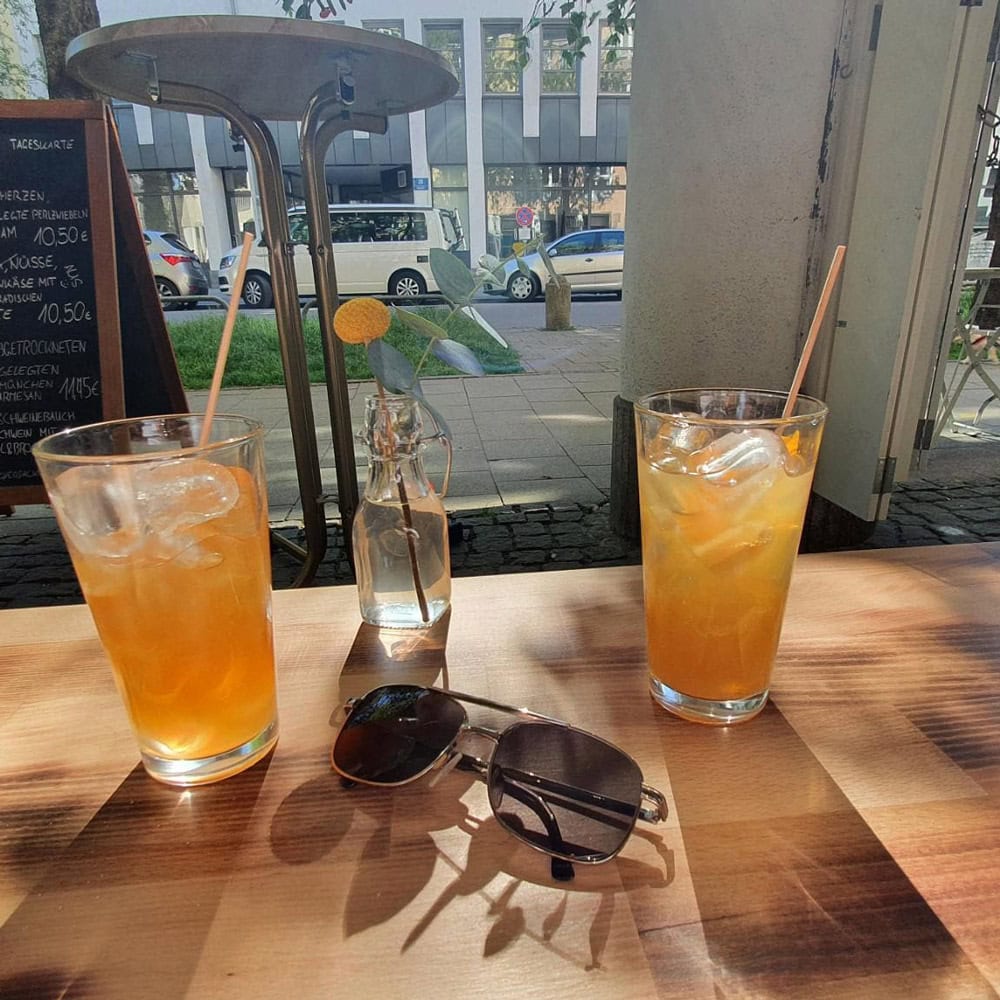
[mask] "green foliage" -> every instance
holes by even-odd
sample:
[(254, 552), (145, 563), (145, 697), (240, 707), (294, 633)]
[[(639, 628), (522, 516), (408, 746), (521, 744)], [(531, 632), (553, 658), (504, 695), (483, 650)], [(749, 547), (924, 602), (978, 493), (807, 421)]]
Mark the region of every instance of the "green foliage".
[[(610, 45), (618, 45), (624, 36), (630, 34), (634, 26), (636, 5), (637, 0), (535, 0), (533, 12), (522, 35), (518, 39), (518, 58), (522, 68), (528, 64), (530, 43), (528, 36), (539, 28), (543, 21), (556, 15), (567, 19), (567, 44), (560, 57), (569, 66), (573, 66), (586, 55), (586, 50), (591, 41), (586, 30), (600, 19), (605, 19), (609, 29), (608, 41)], [(613, 61), (616, 56), (613, 50), (607, 56), (608, 61)]]
[(960, 294), (959, 305), (959, 316), (963, 322), (967, 322), (969, 317), (976, 293), (976, 288), (974, 284), (963, 288)]
[[(0, 29), (0, 99), (23, 99), (30, 96), (32, 83), (43, 80), (45, 76), (44, 68), (38, 60), (24, 63), (15, 40)], [(27, 0), (0, 0), (0, 23), (6, 17), (12, 25), (25, 25), (31, 22), (33, 9)]]
[[(281, 385), (284, 380), (276, 327), (273, 319), (240, 314), (237, 320), (223, 384), (227, 387)], [(220, 311), (170, 324), (170, 333), (184, 386), (188, 389), (205, 389), (210, 385), (225, 315)], [(421, 307), (406, 313), (418, 316), (453, 340), (458, 340), (471, 350), (486, 373), (508, 373), (522, 371), (517, 353), (500, 345), (464, 314), (449, 316), (449, 311), (441, 307)], [(416, 332), (400, 319), (404, 311), (398, 310), (385, 340), (416, 366), (428, 354), (428, 336)], [(313, 317), (305, 323), (305, 337), (310, 380), (321, 384), (325, 378), (319, 324)], [(344, 345), (347, 377), (352, 380), (370, 380), (374, 376), (362, 345)], [(424, 362), (421, 373), (427, 376), (456, 375), (456, 368), (431, 355)]]
[[(545, 19), (560, 15), (568, 20), (568, 43), (561, 57), (570, 67), (585, 56), (590, 40), (586, 30), (600, 18), (606, 20), (610, 33), (608, 37), (609, 44), (616, 45), (633, 30), (637, 0), (535, 0), (533, 11), (523, 33), (516, 39), (516, 56), (521, 68), (528, 64), (530, 46), (529, 35), (537, 29)], [(328, 17), (334, 13), (334, 0), (275, 0), (290, 17), (312, 19), (314, 8), (320, 17)], [(343, 10), (353, 0), (337, 0)], [(613, 50), (608, 56), (608, 61), (613, 61), (615, 57)]]

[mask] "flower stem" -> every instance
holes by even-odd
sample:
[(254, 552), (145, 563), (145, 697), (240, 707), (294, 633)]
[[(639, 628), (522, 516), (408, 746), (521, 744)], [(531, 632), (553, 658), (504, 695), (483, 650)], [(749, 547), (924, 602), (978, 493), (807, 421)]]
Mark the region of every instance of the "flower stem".
[[(412, 513), (409, 503), (401, 468), (397, 462), (395, 469), (395, 477), (402, 513), (412, 578), (422, 622), (429, 623), (430, 617), (425, 593), (421, 583), (414, 538), (416, 534), (413, 524)], [(385, 391), (380, 381), (376, 379), (381, 405), (386, 421), (387, 431), (392, 432), (391, 416), (386, 401)], [(387, 439), (385, 453), (387, 458), (392, 455), (392, 444)]]

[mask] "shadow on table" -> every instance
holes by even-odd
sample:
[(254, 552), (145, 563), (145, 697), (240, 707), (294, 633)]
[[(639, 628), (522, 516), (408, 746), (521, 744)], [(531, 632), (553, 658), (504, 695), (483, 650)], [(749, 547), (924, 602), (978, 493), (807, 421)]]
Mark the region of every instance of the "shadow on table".
[(722, 729), (666, 719), (662, 737), (677, 813), (683, 824), (685, 852), (698, 905), (708, 956), (719, 995), (807, 996), (816, 982), (843, 984), (829, 995), (990, 996), (991, 989), (885, 847), (774, 704), (749, 724)]
[[(409, 908), (433, 881), (440, 883), (442, 866), (451, 871), (450, 879), (425, 908), (399, 945), (402, 953), (417, 945), (427, 930), (458, 899), (479, 896), (487, 918), (482, 951), (487, 957), (504, 949), (525, 934), (563, 958), (589, 969), (600, 968), (618, 898), (626, 890), (667, 887), (674, 880), (674, 856), (660, 835), (638, 828), (633, 837), (656, 854), (656, 864), (620, 856), (609, 864), (595, 867), (578, 865), (576, 879), (568, 885), (551, 881), (549, 858), (524, 846), (503, 830), (489, 812), (485, 791), (468, 794), (478, 783), (468, 772), (452, 771), (436, 784), (430, 776), (397, 788), (343, 787), (334, 772), (299, 784), (282, 802), (272, 820), (270, 840), (274, 855), (287, 865), (317, 864), (337, 851), (337, 876), (351, 879), (343, 909), (344, 936), (350, 937), (391, 920)], [(392, 632), (362, 625), (341, 672), (341, 703), (382, 683), (408, 683), (448, 687), (446, 648), (448, 617), (426, 632)], [(586, 944), (571, 951), (553, 941), (573, 898), (595, 897), (586, 929)], [(538, 885), (552, 890), (545, 895), (545, 913), (538, 912)], [(531, 892), (516, 896), (520, 887), (535, 887)], [(465, 801), (469, 797), (475, 804), (478, 816)], [(590, 961), (578, 959), (585, 950)], [(497, 891), (497, 879), (506, 881)]]
[(251, 768), (224, 781), (187, 791), (157, 783), (138, 765), (63, 852), (0, 929), (0, 996), (7, 1000), (55, 1000), (59, 998), (119, 996), (184, 996), (199, 961), (204, 942), (244, 841), (243, 834), (253, 812), (271, 760), (269, 756)]

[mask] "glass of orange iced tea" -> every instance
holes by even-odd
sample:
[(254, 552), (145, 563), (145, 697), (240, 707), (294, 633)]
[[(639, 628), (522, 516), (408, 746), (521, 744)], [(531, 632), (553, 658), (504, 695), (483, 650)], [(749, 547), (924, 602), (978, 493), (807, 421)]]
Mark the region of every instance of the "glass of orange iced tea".
[(199, 446), (202, 418), (193, 414), (121, 420), (62, 431), (36, 443), (34, 454), (137, 738), (145, 769), (155, 778), (174, 785), (193, 785), (218, 780), (242, 770), (267, 754), (278, 738), (271, 616), (271, 579), (266, 491), (264, 487), (261, 425), (239, 416), (215, 415), (209, 443)]
[(694, 721), (721, 724), (745, 720), (757, 714), (766, 703), (790, 579), (799, 543), (826, 413), (823, 402), (799, 395), (789, 417), (782, 416), (787, 394), (769, 391), (707, 388), (667, 391), (643, 397), (635, 404), (645, 607), (651, 692), (656, 701), (672, 712)]

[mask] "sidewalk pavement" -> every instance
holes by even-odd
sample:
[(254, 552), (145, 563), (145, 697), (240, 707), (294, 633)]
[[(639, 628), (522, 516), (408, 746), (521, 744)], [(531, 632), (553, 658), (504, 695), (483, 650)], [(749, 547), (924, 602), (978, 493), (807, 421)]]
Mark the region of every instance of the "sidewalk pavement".
[[(452, 523), (452, 563), (455, 576), (639, 563), (640, 552), (611, 533), (609, 523), (612, 405), (619, 388), (619, 331), (582, 329), (563, 334), (532, 330), (504, 332), (521, 356), (525, 375), (424, 379), (424, 391), (449, 422), (454, 441), (454, 461), (447, 506)], [(998, 436), (948, 429), (932, 453), (926, 469), (896, 489), (887, 521), (880, 523), (865, 548), (1000, 539), (1000, 403), (994, 403), (983, 413), (981, 428)], [(0, 521), (0, 608), (81, 601), (68, 556), (48, 506), (25, 506)], [(265, 450), (272, 528), (290, 538), (301, 539), (301, 510), (283, 387), (225, 390), (219, 409), (257, 418), (266, 428)], [(316, 577), (316, 584), (351, 583), (335, 502), (329, 503), (329, 549)], [(336, 483), (325, 387), (316, 386), (313, 399), (324, 489), (334, 495)], [(979, 380), (970, 378), (956, 408), (955, 418), (970, 425), (989, 392)], [(282, 549), (274, 549), (274, 587), (289, 587), (300, 565)], [(364, 397), (372, 390), (370, 382), (350, 384), (353, 429), (359, 430)], [(444, 467), (444, 450), (430, 445), (424, 453), (431, 480), (440, 483)], [(202, 406), (206, 393), (187, 394), (192, 411)], [(362, 489), (365, 464), (361, 445), (356, 451)]]

